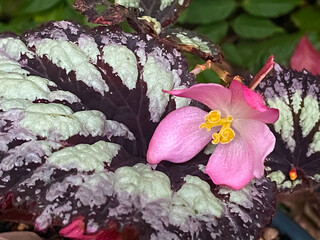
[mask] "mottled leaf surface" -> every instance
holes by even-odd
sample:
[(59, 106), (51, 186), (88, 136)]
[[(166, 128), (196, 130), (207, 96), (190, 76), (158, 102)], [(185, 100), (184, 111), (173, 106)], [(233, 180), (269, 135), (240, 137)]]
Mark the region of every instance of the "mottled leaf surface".
[(215, 62), (223, 60), (223, 53), (218, 45), (214, 43), (206, 37), (202, 35), (192, 31), (177, 29), (167, 29), (162, 32), (160, 36), (164, 39), (169, 40), (173, 45), (182, 50), (196, 55), (205, 60), (210, 60)]
[[(271, 107), (278, 108), (280, 113), (279, 120), (271, 128), (277, 139), (275, 150), (269, 156), (266, 162), (268, 175), (272, 180), (277, 182), (278, 187), (282, 190), (292, 190), (296, 187), (308, 186), (312, 186), (320, 180), (320, 121), (319, 96), (320, 92), (319, 88), (320, 80), (319, 76), (315, 76), (305, 71), (300, 72), (289, 69), (283, 68), (276, 64), (273, 75), (268, 77), (261, 82), (257, 89), (260, 92), (265, 96), (267, 104)], [(295, 167), (298, 175), (297, 180), (290, 180), (289, 175), (289, 171)]]
[(191, 0), (171, 0), (167, 1), (167, 0), (158, 1), (140, 0), (140, 4), (139, 7), (143, 9), (141, 15), (145, 15), (150, 16), (156, 19), (160, 22), (162, 27), (165, 27), (170, 25), (176, 21), (180, 13), (187, 8)]
[[(136, 21), (140, 17), (147, 16), (153, 18), (160, 23), (161, 27), (166, 27), (170, 25), (176, 21), (179, 15), (189, 4), (191, 0), (163, 0), (159, 1), (139, 0), (133, 0), (129, 1), (125, 0), (117, 0), (111, 1), (115, 4), (108, 3), (110, 2), (103, 0), (76, 0), (74, 6), (79, 11), (91, 21), (96, 23), (109, 24), (116, 24), (124, 21), (128, 18), (132, 21)], [(95, 8), (100, 5), (103, 5), (107, 7), (107, 9), (101, 13)]]
[(243, 190), (236, 191), (220, 186), (215, 186), (203, 170), (210, 156), (202, 153), (183, 165), (165, 162), (153, 167), (146, 163), (145, 156), (148, 143), (158, 122), (173, 109), (189, 104), (189, 101), (164, 94), (162, 90), (185, 88), (194, 83), (194, 77), (187, 72), (187, 63), (179, 51), (170, 45), (166, 45), (148, 35), (123, 33), (120, 29), (101, 27), (91, 29), (66, 21), (49, 23), (19, 37), (11, 34), (1, 34), (0, 39), (0, 201), (2, 220), (10, 215), (8, 205), (32, 215), (29, 220), (34, 220), (36, 229), (44, 230), (51, 226), (67, 226), (73, 220), (83, 216), (86, 224), (85, 234), (91, 234), (103, 229), (113, 228), (120, 232), (127, 228), (134, 228), (141, 239), (257, 239), (265, 225), (271, 222), (275, 204), (275, 184), (266, 178), (252, 180)]
[[(116, 25), (127, 20), (131, 27), (139, 33), (145, 33), (157, 38), (166, 45), (171, 45), (181, 50), (189, 52), (196, 55), (205, 60), (219, 61), (222, 60), (223, 56), (219, 46), (203, 36), (191, 31), (165, 28), (176, 20), (180, 12), (184, 10), (189, 5), (189, 0), (155, 1), (142, 0), (130, 1), (116, 0), (114, 4), (100, 0), (76, 0), (74, 6), (79, 11), (91, 22), (110, 25)], [(100, 13), (95, 9), (101, 4), (105, 6), (106, 10)]]

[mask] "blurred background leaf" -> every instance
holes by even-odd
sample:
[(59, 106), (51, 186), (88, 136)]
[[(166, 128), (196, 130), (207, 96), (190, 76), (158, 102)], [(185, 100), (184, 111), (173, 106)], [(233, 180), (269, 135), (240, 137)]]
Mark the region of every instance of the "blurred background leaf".
[[(271, 54), (275, 55), (275, 61), (284, 65), (289, 65), (289, 60), (297, 44), (302, 36), (306, 35), (315, 47), (320, 51), (320, 0), (230, 0), (226, 1), (214, 0), (193, 0), (190, 6), (178, 20), (178, 26), (204, 34), (211, 40), (220, 45), (224, 53), (225, 59), (232, 66), (231, 70), (233, 74), (237, 74), (250, 73), (254, 74), (262, 67), (264, 63)], [(211, 82), (205, 75), (201, 77), (201, 82)], [(214, 77), (212, 81), (217, 81)]]
[(0, 0), (0, 32), (6, 31), (10, 31), (15, 32), (19, 34), (29, 29), (34, 28), (42, 23), (47, 22), (53, 20), (72, 20), (76, 21), (80, 23), (85, 23), (85, 19), (76, 11), (72, 8), (73, 0), (16, 0), (12, 1), (8, 0)]
[(311, 6), (310, 6), (300, 9), (292, 14), (291, 17), (292, 20), (296, 26), (305, 31), (315, 31), (319, 32), (320, 28), (320, 10), (319, 8), (315, 8)]
[(37, 0), (25, 0), (22, 4), (22, 6), (18, 11), (17, 13), (20, 14), (37, 13), (43, 11), (48, 10), (58, 4), (62, 0), (53, 0), (49, 1)]
[(297, 6), (302, 4), (304, 2), (301, 0), (245, 0), (243, 1), (242, 2), (242, 7), (249, 13), (255, 16), (268, 17), (277, 17), (286, 14), (292, 10)]
[(268, 37), (274, 35), (275, 33), (282, 32), (283, 30), (272, 22), (271, 20), (263, 18), (259, 18), (247, 15), (248, 14), (240, 14), (234, 21), (232, 25), (233, 28), (236, 34), (243, 38), (260, 39)]
[(227, 34), (228, 28), (229, 27), (227, 22), (214, 22), (216, 23), (206, 24), (201, 25), (195, 29), (197, 31), (204, 34), (205, 35), (211, 40), (215, 42), (218, 42)]
[(227, 18), (232, 12), (236, 8), (236, 4), (234, 0), (193, 0), (185, 12), (181, 14), (180, 18), (179, 18), (178, 22), (182, 23), (201, 24), (206, 24), (221, 21)]

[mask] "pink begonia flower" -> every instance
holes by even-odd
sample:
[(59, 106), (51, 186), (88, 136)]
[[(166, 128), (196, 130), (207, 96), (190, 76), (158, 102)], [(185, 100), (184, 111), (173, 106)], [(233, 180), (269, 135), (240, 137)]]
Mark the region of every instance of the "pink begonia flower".
[(302, 71), (304, 69), (308, 70), (308, 71), (314, 75), (320, 75), (320, 54), (312, 45), (306, 36), (303, 36), (295, 49), (294, 53), (291, 58), (290, 62), (291, 68), (298, 71)]
[(218, 84), (198, 84), (186, 89), (181, 90), (163, 91), (175, 96), (188, 98), (196, 100), (208, 106), (212, 111), (209, 113), (196, 107), (190, 106), (183, 107), (176, 110), (167, 115), (159, 124), (149, 144), (147, 155), (147, 161), (152, 164), (157, 164), (164, 160), (176, 163), (186, 162), (191, 159), (203, 149), (210, 141), (217, 146), (210, 158), (206, 168), (205, 173), (209, 175), (213, 182), (218, 185), (226, 185), (239, 190), (255, 177), (258, 178), (262, 177), (264, 173), (264, 161), (267, 155), (274, 149), (275, 143), (275, 137), (269, 129), (266, 123), (273, 123), (278, 119), (279, 113), (277, 109), (269, 108), (265, 106), (262, 96), (261, 96), (234, 79), (228, 89)]

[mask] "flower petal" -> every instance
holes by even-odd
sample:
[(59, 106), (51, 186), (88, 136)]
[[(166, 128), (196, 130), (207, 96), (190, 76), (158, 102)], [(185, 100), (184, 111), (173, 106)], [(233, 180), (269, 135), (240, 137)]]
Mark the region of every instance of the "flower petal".
[(215, 184), (227, 185), (235, 189), (240, 189), (255, 177), (258, 178), (262, 177), (264, 173), (264, 162), (267, 155), (271, 153), (275, 145), (275, 137), (267, 126), (267, 125), (259, 121), (253, 120), (235, 120), (232, 125), (235, 129), (236, 135), (235, 139), (231, 142), (227, 144), (219, 144), (210, 158), (206, 168), (206, 172)]
[(214, 128), (209, 132), (204, 129), (199, 128), (200, 124), (204, 122), (204, 118), (207, 112), (195, 107), (187, 106), (189, 107), (183, 107), (176, 110), (167, 115), (160, 123), (155, 131), (154, 135), (150, 141), (147, 153), (147, 161), (152, 164), (156, 164), (163, 160), (165, 160), (177, 163), (188, 161), (198, 153), (210, 142)]
[(235, 80), (233, 80), (229, 88), (232, 92), (231, 107), (231, 112), (235, 120), (236, 119), (253, 119), (261, 121), (265, 123), (273, 123), (279, 118), (279, 113), (278, 109), (270, 108), (265, 105), (264, 101), (262, 96)]
[(187, 89), (164, 91), (165, 92), (175, 96), (188, 98), (193, 99), (202, 103), (208, 106), (210, 109), (215, 110), (219, 110), (223, 113), (226, 113), (226, 109), (227, 109), (231, 100), (231, 92), (228, 88), (221, 86), (223, 85), (217, 84), (212, 83), (210, 84), (198, 84), (194, 85)]
[(308, 70), (310, 72), (314, 75), (320, 75), (320, 54), (312, 45), (306, 36), (303, 36), (297, 46), (291, 58), (290, 62), (291, 68), (298, 71), (302, 71), (304, 69)]

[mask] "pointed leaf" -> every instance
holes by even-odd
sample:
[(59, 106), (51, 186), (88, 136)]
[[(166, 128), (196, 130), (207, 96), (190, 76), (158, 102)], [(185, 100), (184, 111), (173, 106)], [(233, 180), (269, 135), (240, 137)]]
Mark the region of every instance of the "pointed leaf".
[[(298, 186), (300, 187), (311, 186), (320, 181), (319, 175), (320, 169), (320, 142), (319, 138), (320, 134), (320, 108), (319, 104), (320, 98), (320, 92), (318, 87), (320, 83), (320, 78), (305, 71), (299, 72), (290, 69), (282, 68), (276, 64), (274, 70), (274, 75), (268, 77), (260, 83), (257, 89), (265, 96), (267, 104), (271, 107), (278, 108), (280, 115), (278, 121), (271, 128), (277, 139), (275, 150), (267, 158), (266, 164), (268, 175), (271, 179), (277, 183), (279, 189), (287, 191), (293, 189)], [(288, 177), (290, 171), (297, 171), (297, 179)]]
[(28, 0), (24, 2), (24, 6), (19, 12), (20, 14), (31, 13), (36, 13), (42, 11), (47, 10), (51, 8), (60, 2), (62, 1), (60, 0), (45, 1), (39, 0)]
[(302, 4), (302, 0), (280, 0), (282, 1), (276, 0), (245, 0), (247, 1), (243, 1), (242, 5), (245, 10), (249, 13), (256, 16), (269, 17), (277, 17), (285, 14), (289, 12), (293, 9), (298, 5)]
[(149, 16), (156, 19), (160, 22), (162, 27), (165, 27), (170, 25), (176, 21), (180, 13), (185, 10), (188, 6), (191, 0), (182, 0), (184, 1), (179, 0), (159, 1), (140, 0), (140, 5), (138, 6), (144, 10), (140, 13), (140, 15)]
[(232, 25), (234, 30), (237, 34), (243, 38), (247, 38), (260, 39), (271, 36), (275, 34), (283, 31), (282, 28), (281, 28), (277, 26), (271, 21), (267, 19), (258, 18), (243, 14), (243, 15), (238, 16), (234, 21)]
[(297, 11), (293, 13), (292, 12), (291, 18), (292, 20), (299, 29), (306, 31), (314, 31), (318, 32), (319, 31), (320, 17), (320, 12), (319, 8), (314, 7), (310, 6), (306, 6)]
[(206, 24), (214, 22), (218, 22), (224, 20), (233, 12), (236, 7), (236, 2), (233, 0), (203, 0), (201, 1), (192, 1), (190, 5), (187, 9), (183, 14), (179, 20), (179, 22), (183, 23), (202, 24)]
[(223, 57), (222, 51), (219, 46), (206, 37), (194, 32), (186, 30), (174, 29), (165, 29), (160, 36), (164, 39), (168, 41), (181, 50), (189, 52), (205, 60), (217, 61), (221, 61)]
[(229, 24), (225, 22), (218, 22), (213, 24), (207, 25), (202, 25), (198, 27), (197, 28), (196, 30), (203, 34), (204, 34), (213, 41), (215, 42), (219, 42), (224, 36), (226, 36), (229, 26)]
[[(139, 24), (144, 25), (148, 25), (155, 30), (154, 26), (148, 24), (148, 23), (151, 17), (160, 23), (160, 28), (170, 25), (175, 22), (179, 15), (189, 4), (190, 0), (155, 1), (141, 0), (131, 1), (115, 0), (114, 4), (101, 0), (76, 0), (74, 5), (77, 10), (87, 17), (89, 21), (96, 23), (106, 24), (110, 25), (114, 25), (124, 21), (128, 19), (131, 24), (136, 28), (146, 28), (146, 26), (139, 26)], [(100, 5), (107, 6), (106, 10), (100, 14), (95, 8)], [(138, 20), (138, 17), (147, 17), (149, 20), (145, 21), (142, 19)]]

